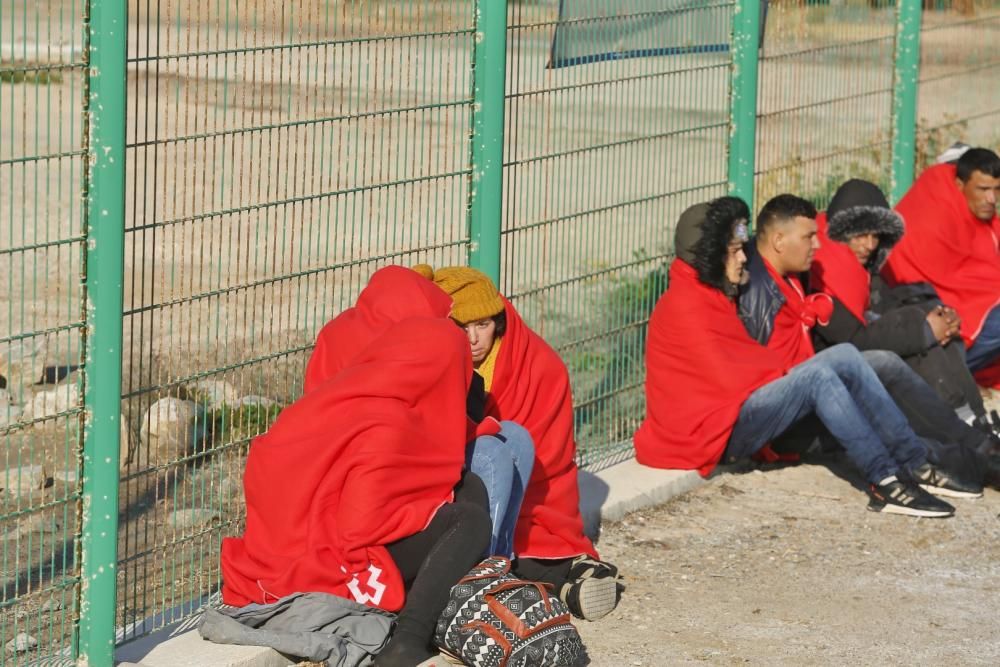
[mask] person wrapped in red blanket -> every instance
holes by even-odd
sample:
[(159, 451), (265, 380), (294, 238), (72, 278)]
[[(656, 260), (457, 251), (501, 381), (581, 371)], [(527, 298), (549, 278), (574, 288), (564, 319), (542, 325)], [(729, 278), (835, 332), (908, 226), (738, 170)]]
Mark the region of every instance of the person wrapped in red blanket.
[(996, 205), (1000, 192), (1000, 158), (993, 151), (974, 147), (961, 155), (956, 164), (939, 164), (926, 169), (896, 206), (906, 223), (906, 233), (889, 258), (881, 273), (891, 285), (921, 282), (930, 283), (945, 303), (953, 307), (961, 318), (961, 335), (968, 348), (967, 362), (970, 369), (980, 371), (994, 363), (1000, 355), (1000, 252), (998, 245), (1000, 226)]
[(769, 236), (768, 246), (777, 246), (782, 262), (758, 256), (757, 286), (763, 291), (740, 306), (749, 318), (759, 318), (758, 340), (749, 333), (737, 309), (740, 288), (756, 278), (745, 271), (748, 209), (742, 199), (725, 197), (687, 209), (678, 222), (675, 240), (676, 259), (670, 273), (670, 284), (653, 311), (647, 345), (647, 416), (635, 437), (637, 460), (647, 465), (696, 469), (706, 476), (721, 460), (734, 461), (749, 456), (804, 417), (814, 413), (829, 428), (870, 484), (870, 509), (919, 516), (950, 516), (954, 508), (923, 490), (909, 473), (926, 467), (926, 446), (912, 431), (856, 348), (844, 344), (813, 356), (808, 336), (809, 328), (829, 315), (829, 299), (807, 300), (796, 284), (786, 279), (793, 263), (805, 270), (815, 248), (815, 210), (801, 199), (784, 197), (777, 206), (765, 207), (760, 219)]
[[(880, 379), (919, 435), (927, 438), (934, 458), (954, 470), (962, 469), (970, 479), (982, 479), (987, 468), (1000, 472), (996, 436), (975, 382), (966, 365), (964, 346), (958, 333), (960, 321), (952, 310), (942, 305), (933, 289), (925, 283), (889, 288), (877, 274), (905, 229), (901, 216), (890, 208), (883, 193), (874, 183), (852, 178), (838, 188), (825, 214), (820, 213), (816, 219), (820, 244), (809, 273), (809, 288), (829, 294), (835, 307), (828, 323), (814, 327), (814, 342), (818, 350), (847, 341), (863, 351), (883, 350), (897, 354), (914, 373), (894, 362), (895, 370), (887, 373), (879, 362), (873, 365)], [(958, 408), (974, 425), (970, 426), (955, 413)]]
[(622, 589), (615, 566), (600, 561), (591, 541), (584, 534), (580, 510), (570, 382), (566, 366), (552, 348), (526, 325), (510, 302), (501, 296), (489, 276), (469, 267), (444, 267), (437, 270), (422, 264), (413, 269), (429, 278), (454, 300), (451, 318), (466, 330), (477, 374), (482, 375), (488, 396), (487, 412), (498, 420), (508, 420), (523, 425), (535, 443), (535, 461), (517, 520), (514, 544), (515, 570), (522, 578), (550, 583), (576, 616), (590, 620), (602, 617), (617, 605)]
[(399, 266), (387, 266), (373, 273), (354, 305), (329, 321), (318, 334), (314, 349), (307, 363), (303, 391), (308, 392), (334, 376), (376, 337), (389, 327), (408, 317), (447, 318), (452, 306), (452, 300), (432, 283), (407, 268)]
[(410, 318), (385, 329), (336, 374), (285, 409), (267, 433), (252, 440), (245, 473), (246, 523), (243, 535), (222, 541), (223, 602), (234, 606), (271, 602), (295, 592), (324, 592), (390, 611), (401, 610), (393, 637), (376, 659), (376, 665), (413, 664), (433, 655), (429, 645), (438, 616), (447, 602), (450, 588), (480, 559), (489, 541), (489, 520), (484, 484), (473, 475), (462, 478), (466, 440), (465, 402), (472, 371), (469, 349), (461, 333), (446, 319)]

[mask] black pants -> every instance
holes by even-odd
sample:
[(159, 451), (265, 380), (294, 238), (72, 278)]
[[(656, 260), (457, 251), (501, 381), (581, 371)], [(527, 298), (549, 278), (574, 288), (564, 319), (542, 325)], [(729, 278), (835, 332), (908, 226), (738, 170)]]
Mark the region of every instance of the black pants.
[(451, 587), (482, 559), (491, 539), (491, 526), (486, 489), (481, 479), (472, 473), (466, 473), (456, 489), (454, 502), (442, 506), (427, 527), (423, 531), (388, 545), (387, 549), (400, 571), (407, 591), (406, 602), (398, 617), (394, 635), (405, 635), (414, 641), (422, 641), (425, 646), (430, 643), (437, 620), (448, 601)]
[(520, 578), (531, 581), (535, 581), (552, 585), (554, 591), (557, 596), (561, 587), (568, 579), (573, 557), (561, 559), (546, 559), (518, 558), (513, 565), (514, 574)]

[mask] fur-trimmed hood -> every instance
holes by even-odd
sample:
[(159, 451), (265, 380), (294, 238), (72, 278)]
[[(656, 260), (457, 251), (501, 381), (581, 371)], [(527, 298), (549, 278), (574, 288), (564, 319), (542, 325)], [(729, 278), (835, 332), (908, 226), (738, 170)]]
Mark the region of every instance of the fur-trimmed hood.
[(865, 268), (872, 273), (876, 273), (886, 261), (891, 250), (901, 239), (905, 229), (902, 217), (890, 207), (884, 195), (876, 185), (859, 179), (851, 179), (838, 188), (827, 210), (828, 235), (831, 240), (846, 243), (850, 238), (860, 234), (875, 233), (879, 238), (879, 247), (869, 258)]

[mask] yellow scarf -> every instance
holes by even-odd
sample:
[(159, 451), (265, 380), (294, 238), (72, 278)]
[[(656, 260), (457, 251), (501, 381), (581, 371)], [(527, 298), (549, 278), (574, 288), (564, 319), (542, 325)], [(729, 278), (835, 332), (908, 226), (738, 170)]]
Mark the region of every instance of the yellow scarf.
[(484, 379), (485, 392), (489, 392), (491, 388), (496, 362), (501, 344), (501, 338), (496, 338), (490, 351), (480, 364), (476, 370)]

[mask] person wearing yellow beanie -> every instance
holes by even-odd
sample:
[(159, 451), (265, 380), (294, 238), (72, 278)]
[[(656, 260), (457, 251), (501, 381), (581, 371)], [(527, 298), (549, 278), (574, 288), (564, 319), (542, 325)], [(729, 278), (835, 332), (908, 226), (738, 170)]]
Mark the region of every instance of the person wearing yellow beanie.
[(414, 271), (433, 282), (454, 300), (450, 317), (467, 332), (471, 348), (473, 365), (479, 375), (483, 377), (486, 392), (491, 389), (496, 360), (499, 353), (502, 337), (506, 330), (505, 304), (495, 284), (485, 273), (473, 268), (461, 266), (444, 267), (436, 270), (424, 263), (413, 267)]
[[(601, 561), (591, 542), (583, 533), (575, 455), (572, 402), (568, 369), (555, 351), (523, 322), (514, 308), (501, 295), (490, 277), (475, 269), (461, 266), (434, 269), (428, 265), (418, 265), (412, 269), (438, 286), (454, 300), (449, 317), (465, 330), (471, 347), (473, 366), (490, 394), (487, 406), (492, 416), (503, 419), (500, 444), (475, 441), (469, 469), (486, 482), (494, 522), (492, 470), (505, 468), (490, 459), (510, 451), (523, 484), (511, 494), (521, 493), (519, 517), (508, 514), (503, 524), (515, 519), (514, 572), (518, 577), (550, 584), (576, 617), (593, 621), (605, 615), (617, 605), (623, 588), (615, 565)], [(513, 452), (514, 439), (506, 437), (508, 429), (525, 437), (532, 446), (533, 465), (527, 465), (527, 452)], [(506, 482), (495, 489), (503, 493)]]

